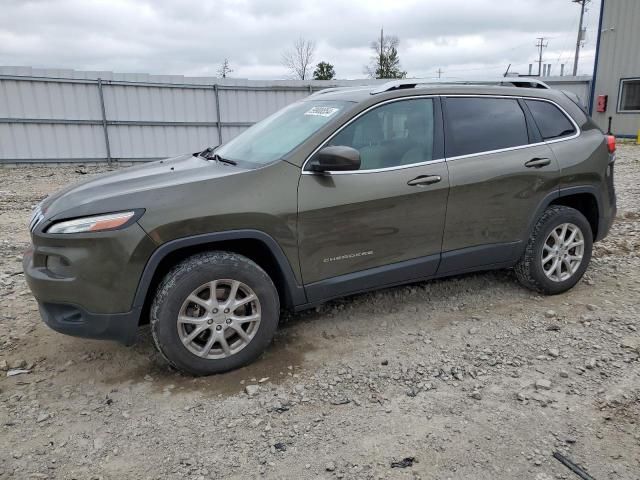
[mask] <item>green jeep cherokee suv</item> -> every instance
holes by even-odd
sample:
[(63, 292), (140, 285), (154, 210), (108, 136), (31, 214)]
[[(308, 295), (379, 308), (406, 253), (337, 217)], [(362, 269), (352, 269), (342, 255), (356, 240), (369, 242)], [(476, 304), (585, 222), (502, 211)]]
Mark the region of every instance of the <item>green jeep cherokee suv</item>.
[(43, 200), (35, 209), (30, 224), (33, 246), (24, 256), (24, 272), (45, 321), (53, 330), (72, 335), (133, 343), (139, 325), (150, 321), (154, 342), (166, 360), (179, 369), (199, 376), (227, 371), (252, 362), (267, 347), (276, 330), (281, 309), (301, 310), (338, 297), (378, 288), (474, 271), (513, 267), (523, 285), (546, 294), (562, 293), (579, 282), (590, 261), (593, 242), (606, 236), (616, 211), (613, 177), (615, 139), (605, 136), (570, 95), (547, 88), (542, 82), (517, 78), (482, 84), (424, 84), (415, 80), (388, 83), (382, 86), (328, 89), (284, 108), (218, 148), (116, 171), (68, 188)]

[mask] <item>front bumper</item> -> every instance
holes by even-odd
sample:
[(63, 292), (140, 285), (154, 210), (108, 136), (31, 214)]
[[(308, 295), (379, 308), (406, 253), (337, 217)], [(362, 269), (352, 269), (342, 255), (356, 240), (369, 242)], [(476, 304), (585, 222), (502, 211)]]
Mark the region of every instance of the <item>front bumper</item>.
[(91, 338), (115, 340), (128, 344), (133, 342), (139, 322), (141, 307), (133, 308), (133, 301), (144, 266), (156, 246), (137, 223), (121, 230), (83, 234), (55, 235), (43, 233), (37, 229), (32, 234), (33, 247), (24, 253), (23, 266), (26, 280), (39, 305), (42, 318), (53, 330), (70, 335)]
[(57, 332), (77, 337), (106, 340), (114, 340), (129, 346), (135, 343), (141, 308), (136, 308), (127, 313), (113, 314), (96, 314), (88, 312), (81, 307), (68, 304), (39, 303), (39, 310), (44, 323)]

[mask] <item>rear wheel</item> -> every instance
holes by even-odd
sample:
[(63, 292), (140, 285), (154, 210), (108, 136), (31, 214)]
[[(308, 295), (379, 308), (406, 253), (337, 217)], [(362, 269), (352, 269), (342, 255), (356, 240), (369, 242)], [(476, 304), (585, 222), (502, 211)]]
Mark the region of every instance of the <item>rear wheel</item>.
[(545, 211), (538, 221), (530, 238), (523, 256), (515, 267), (516, 274), (520, 282), (525, 286), (539, 292), (547, 294), (557, 294), (569, 290), (580, 280), (589, 264), (592, 251), (592, 233), (590, 225), (586, 218), (578, 211), (572, 208), (563, 206), (552, 206)]
[(245, 257), (227, 252), (209, 252), (190, 257), (178, 265), (166, 275), (159, 287), (151, 309), (151, 326), (155, 344), (167, 361), (180, 370), (195, 375), (205, 375), (225, 372), (248, 364), (260, 355), (269, 344), (276, 330), (279, 316), (279, 304), (278, 293), (269, 276), (257, 264)]

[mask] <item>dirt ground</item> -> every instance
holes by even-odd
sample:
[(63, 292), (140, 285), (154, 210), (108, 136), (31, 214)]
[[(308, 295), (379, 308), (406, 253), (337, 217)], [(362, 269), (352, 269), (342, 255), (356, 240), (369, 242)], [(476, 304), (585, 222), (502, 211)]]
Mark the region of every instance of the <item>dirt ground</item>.
[[(148, 328), (142, 329), (135, 347), (62, 336), (43, 325), (22, 274), (21, 256), (29, 241), (26, 224), (31, 207), (47, 194), (106, 167), (38, 167), (0, 170), (0, 479), (124, 479), (318, 478), (527, 479), (544, 480), (579, 478), (551, 456), (557, 450), (582, 466), (596, 479), (640, 479), (640, 146), (620, 145), (616, 170), (619, 215), (610, 235), (595, 247), (594, 257), (583, 281), (567, 294), (542, 298), (519, 286), (511, 271), (467, 275), (355, 296), (285, 318), (273, 345), (259, 362), (231, 374), (193, 379), (170, 370), (153, 348)], [(8, 377), (7, 369), (23, 368), (30, 372)]]

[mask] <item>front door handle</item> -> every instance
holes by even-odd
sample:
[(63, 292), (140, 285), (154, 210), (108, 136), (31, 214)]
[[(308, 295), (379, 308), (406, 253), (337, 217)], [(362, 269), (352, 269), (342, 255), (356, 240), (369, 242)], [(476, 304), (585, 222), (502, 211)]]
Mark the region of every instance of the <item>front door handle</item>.
[(541, 168), (541, 167), (549, 165), (551, 162), (549, 158), (534, 158), (524, 163), (525, 167), (530, 168)]
[(407, 185), (412, 186), (422, 186), (429, 185), (437, 183), (441, 181), (441, 177), (438, 175), (421, 175), (409, 181), (408, 180)]

